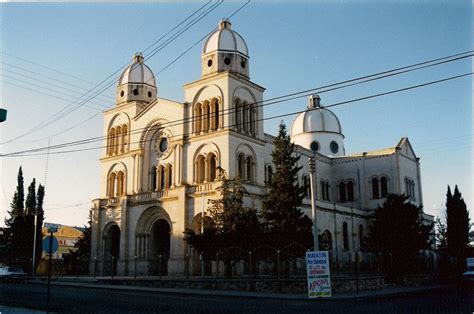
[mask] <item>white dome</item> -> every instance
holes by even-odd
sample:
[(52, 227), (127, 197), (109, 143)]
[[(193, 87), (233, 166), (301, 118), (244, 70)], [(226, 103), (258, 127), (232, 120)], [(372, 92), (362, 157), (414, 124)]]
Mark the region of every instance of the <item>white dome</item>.
[(123, 72), (120, 77), (118, 81), (118, 86), (125, 84), (146, 84), (151, 86), (156, 87), (156, 83), (155, 78), (153, 73), (149, 67), (143, 63), (144, 59), (141, 53), (136, 53), (133, 59), (132, 64), (127, 67)]
[(230, 21), (226, 20), (222, 20), (219, 24), (219, 29), (215, 31), (209, 36), (204, 44), (203, 50), (203, 54), (205, 54), (216, 51), (231, 52), (237, 52), (247, 57), (248, 57), (248, 49), (246, 44), (244, 40), (241, 35), (231, 29), (231, 25)]
[(321, 132), (326, 132), (337, 133), (342, 135), (342, 130), (341, 125), (336, 115), (331, 111), (325, 108), (320, 105), (320, 100), (319, 96), (315, 95), (310, 97), (310, 102), (308, 106), (308, 110), (298, 115), (293, 122), (291, 129), (291, 137), (304, 133)]

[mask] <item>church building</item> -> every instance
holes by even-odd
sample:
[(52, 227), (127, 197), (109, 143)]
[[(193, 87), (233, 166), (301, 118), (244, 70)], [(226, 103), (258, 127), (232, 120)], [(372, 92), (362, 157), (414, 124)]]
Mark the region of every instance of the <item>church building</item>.
[[(201, 60), (202, 73), (199, 79), (184, 85), (184, 101), (175, 101), (159, 97), (156, 78), (140, 53), (135, 54), (133, 61), (123, 72), (118, 81), (115, 106), (105, 111), (103, 133), (107, 138), (107, 147), (100, 161), (100, 195), (92, 204), (92, 241), (91, 266), (98, 274), (134, 275), (135, 266), (139, 275), (180, 275), (196, 273), (196, 263), (189, 262), (194, 253), (184, 240), (184, 230), (192, 229), (199, 233), (202, 212), (207, 208), (208, 200), (219, 197), (216, 188), (221, 185), (221, 172), (225, 172), (229, 178), (240, 177), (247, 192), (243, 205), (259, 209), (274, 171), (271, 155), (274, 136), (264, 132), (262, 100), (265, 88), (251, 80), (249, 50), (243, 37), (233, 29), (229, 20), (221, 20), (218, 29), (207, 38), (202, 49)], [(316, 177), (318, 234), (322, 235), (324, 248), (331, 251), (335, 261), (341, 261), (360, 249), (361, 240), (368, 234), (368, 218), (389, 193), (407, 194), (415, 205), (423, 204), (420, 174), (420, 161), (406, 136), (389, 148), (346, 155), (342, 125), (337, 116), (323, 105), (318, 94), (309, 98), (306, 111), (297, 116), (289, 128), (292, 140), (296, 143), (302, 168), (298, 177), (299, 183), (307, 188), (301, 209), (311, 218), (311, 206), (309, 176), (309, 158), (316, 155)]]

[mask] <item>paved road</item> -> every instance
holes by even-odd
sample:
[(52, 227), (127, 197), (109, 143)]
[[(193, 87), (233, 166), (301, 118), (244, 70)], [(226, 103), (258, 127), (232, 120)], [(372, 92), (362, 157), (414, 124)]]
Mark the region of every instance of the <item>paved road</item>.
[[(317, 301), (313, 300), (284, 300), (232, 297), (189, 295), (179, 295), (167, 293), (109, 290), (88, 288), (51, 286), (53, 312), (84, 313), (98, 312), (119, 313), (225, 313), (301, 313), (310, 311), (314, 313), (382, 313), (474, 313), (473, 291), (459, 290), (440, 291), (409, 296), (387, 297), (370, 299)], [(46, 286), (31, 284), (0, 284), (0, 305), (46, 310)]]

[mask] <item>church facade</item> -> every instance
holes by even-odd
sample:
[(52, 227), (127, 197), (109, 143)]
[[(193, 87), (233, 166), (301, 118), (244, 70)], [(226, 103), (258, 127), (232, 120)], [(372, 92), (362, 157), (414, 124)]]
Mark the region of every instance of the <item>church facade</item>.
[[(223, 20), (205, 42), (201, 57), (202, 74), (199, 80), (184, 85), (184, 101), (180, 102), (158, 97), (157, 86), (154, 75), (141, 54), (136, 54), (131, 64), (122, 74), (118, 82), (115, 107), (104, 112), (104, 133), (107, 137), (107, 147), (100, 161), (101, 167), (100, 196), (92, 202), (92, 267), (96, 273), (134, 274), (135, 268), (139, 274), (183, 275), (197, 272), (195, 263), (189, 262), (193, 253), (184, 240), (184, 231), (190, 228), (200, 233), (200, 221), (209, 199), (220, 197), (216, 190), (220, 183), (222, 168), (229, 178), (240, 177), (247, 192), (244, 201), (245, 206), (260, 208), (274, 169), (271, 157), (274, 136), (264, 132), (262, 103), (264, 88), (251, 81), (248, 48), (244, 39), (233, 30), (229, 20)], [(316, 181), (318, 233), (324, 236), (326, 248), (331, 250), (335, 261), (347, 260), (349, 252), (359, 251), (362, 238), (368, 234), (367, 222), (370, 215), (389, 193), (405, 193), (416, 206), (423, 204), (420, 174), (420, 163), (407, 137), (403, 138), (393, 147), (346, 156), (341, 124), (336, 115), (322, 105), (319, 96), (313, 94), (308, 101), (308, 109), (296, 117), (289, 129), (292, 139), (296, 143), (302, 168), (298, 180), (307, 190), (301, 209), (311, 218), (311, 205), (309, 183), (309, 158), (316, 154)]]

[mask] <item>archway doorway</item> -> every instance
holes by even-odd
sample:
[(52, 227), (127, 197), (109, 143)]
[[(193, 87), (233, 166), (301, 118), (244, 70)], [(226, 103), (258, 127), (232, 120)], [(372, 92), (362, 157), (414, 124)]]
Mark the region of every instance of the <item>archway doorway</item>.
[(149, 267), (149, 271), (150, 275), (155, 275), (166, 276), (168, 273), (168, 261), (170, 257), (170, 234), (171, 230), (170, 226), (166, 220), (162, 219), (158, 219), (152, 226), (150, 234), (151, 239), (150, 244)]
[(112, 224), (108, 229), (107, 227), (104, 237), (104, 275), (117, 275), (117, 262), (119, 258), (120, 252), (120, 228), (116, 224)]

